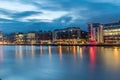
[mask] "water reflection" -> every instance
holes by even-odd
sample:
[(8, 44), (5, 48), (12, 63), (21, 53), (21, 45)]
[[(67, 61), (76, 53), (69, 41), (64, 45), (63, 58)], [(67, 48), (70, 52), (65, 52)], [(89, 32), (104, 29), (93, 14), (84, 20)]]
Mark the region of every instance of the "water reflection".
[(81, 60), (83, 56), (83, 54), (82, 56), (83, 52), (82, 48), (84, 47), (81, 47), (77, 46), (77, 51), (78, 57), (79, 55)]
[(114, 70), (118, 70), (118, 69), (120, 66), (120, 54), (119, 56), (120, 48), (119, 50), (120, 47), (105, 47), (104, 51), (104, 55), (103, 53), (102, 56), (104, 64), (106, 67), (107, 68), (111, 70), (114, 69)]
[(90, 58), (90, 62), (91, 68), (94, 68), (96, 60), (95, 56), (96, 58), (95, 52), (96, 54), (96, 47), (91, 47), (89, 48)]
[(114, 47), (114, 55), (115, 67), (119, 67), (119, 48), (118, 47)]
[(0, 63), (2, 63), (3, 59), (3, 50), (1, 45), (0, 47)]
[(40, 56), (42, 56), (42, 50), (43, 50), (41, 45), (40, 48)]
[(22, 46), (19, 46), (19, 57), (22, 61), (23, 58), (23, 55)]
[(79, 53), (79, 48), (81, 47), (77, 46), (77, 53)]
[(31, 53), (32, 51), (32, 59), (34, 59), (35, 55), (35, 46), (31, 46), (31, 51), (32, 49)]
[[(71, 46), (12, 46), (14, 47), (8, 46), (0, 46), (0, 62), (2, 62), (2, 65), (3, 67), (0, 66), (0, 76), (3, 75), (6, 75), (1, 77), (6, 77), (8, 78), (3, 80), (7, 80), (12, 77), (14, 78), (10, 80), (17, 80), (13, 77), (21, 78), (21, 77), (26, 80), (66, 80), (91, 80), (120, 80), (120, 75), (119, 77), (120, 72), (119, 67), (120, 69), (120, 56), (119, 51), (120, 53), (120, 47), (91, 47)], [(4, 60), (3, 57), (3, 51), (4, 53)], [(39, 57), (37, 57), (41, 55), (43, 56)], [(16, 62), (16, 61), (18, 61), (17, 65)], [(7, 76), (5, 73), (8, 73)], [(21, 61), (22, 59), (22, 63)], [(20, 63), (20, 67), (19, 65)]]
[(76, 62), (76, 46), (73, 46), (73, 51), (74, 59)]
[(62, 46), (59, 46), (59, 52), (60, 60), (62, 60)]
[(16, 58), (22, 60), (23, 58), (22, 46), (16, 46), (15, 49), (16, 53), (14, 54), (16, 54)]
[(48, 47), (49, 59), (51, 60), (52, 55), (51, 52), (51, 46), (48, 46)]
[(28, 46), (26, 46), (26, 55), (28, 58)]
[(83, 51), (81, 47), (80, 46), (79, 52), (80, 50), (79, 54), (80, 52), (80, 58), (84, 57), (83, 56), (82, 53), (83, 55)]

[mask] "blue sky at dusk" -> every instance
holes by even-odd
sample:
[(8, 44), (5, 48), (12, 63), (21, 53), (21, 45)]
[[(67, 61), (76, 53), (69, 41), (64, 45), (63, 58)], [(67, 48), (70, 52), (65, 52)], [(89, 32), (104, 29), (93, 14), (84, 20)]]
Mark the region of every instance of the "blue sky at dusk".
[(77, 26), (84, 30), (87, 30), (87, 23), (90, 22), (102, 22), (100, 23), (114, 22), (120, 20), (120, 0), (0, 0), (0, 30), (5, 33), (20, 31), (19, 32), (33, 31), (46, 30), (46, 31), (49, 30), (59, 29), (67, 27), (72, 27)]

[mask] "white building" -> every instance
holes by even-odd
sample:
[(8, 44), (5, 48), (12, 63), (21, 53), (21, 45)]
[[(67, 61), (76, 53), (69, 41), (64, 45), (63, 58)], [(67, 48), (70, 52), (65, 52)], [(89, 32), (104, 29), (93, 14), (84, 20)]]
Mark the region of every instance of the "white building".
[(102, 25), (98, 23), (89, 23), (88, 25), (90, 36), (90, 41), (93, 42), (99, 43), (103, 43), (103, 25)]

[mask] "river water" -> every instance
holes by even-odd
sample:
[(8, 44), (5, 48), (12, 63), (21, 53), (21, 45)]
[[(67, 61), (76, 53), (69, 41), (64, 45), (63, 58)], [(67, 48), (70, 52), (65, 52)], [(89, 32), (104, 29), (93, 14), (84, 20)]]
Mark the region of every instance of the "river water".
[(120, 80), (120, 47), (89, 47), (71, 46), (0, 46), (0, 79), (5, 80)]

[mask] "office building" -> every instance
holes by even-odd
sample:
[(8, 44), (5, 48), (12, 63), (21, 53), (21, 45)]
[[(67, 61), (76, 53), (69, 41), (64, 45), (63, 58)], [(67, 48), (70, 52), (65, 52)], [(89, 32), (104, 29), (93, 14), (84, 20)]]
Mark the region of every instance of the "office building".
[(55, 30), (53, 33), (53, 41), (59, 44), (59, 43), (68, 44), (77, 44), (77, 40), (79, 40), (81, 36), (81, 32), (79, 31), (81, 31), (79, 27), (71, 27), (69, 28), (62, 29), (58, 30)]
[(26, 34), (26, 40), (27, 38), (26, 43), (29, 44), (36, 44), (36, 37), (35, 39), (36, 35), (35, 37), (35, 32), (30, 32)]
[(99, 23), (90, 23), (88, 24), (89, 36), (89, 42), (94, 43), (103, 43), (103, 25), (102, 25)]
[(118, 22), (110, 23), (102, 25), (104, 26), (103, 31), (104, 35), (103, 33), (104, 41), (106, 43), (120, 43), (120, 21)]

